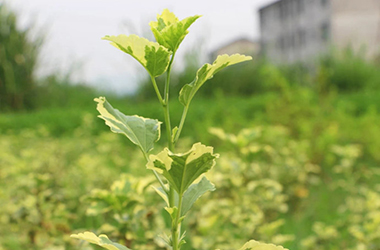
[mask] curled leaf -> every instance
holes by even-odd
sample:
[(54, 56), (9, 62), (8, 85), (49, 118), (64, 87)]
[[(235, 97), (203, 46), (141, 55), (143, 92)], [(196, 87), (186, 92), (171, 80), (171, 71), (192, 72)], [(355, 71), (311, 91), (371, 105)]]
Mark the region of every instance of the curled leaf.
[(95, 244), (109, 250), (130, 250), (130, 249), (120, 244), (110, 241), (108, 237), (106, 235), (102, 234), (98, 236), (91, 232), (83, 232), (85, 233), (73, 234), (70, 237), (79, 239), (84, 240), (90, 243)]
[(141, 150), (147, 153), (154, 148), (154, 142), (158, 141), (160, 137), (160, 127), (161, 123), (158, 120), (141, 117), (136, 115), (130, 116), (125, 115), (118, 110), (113, 108), (107, 101), (105, 97), (101, 97), (93, 99), (97, 102), (97, 109), (100, 113), (99, 117), (105, 121), (106, 125), (108, 125), (112, 132), (124, 134), (130, 141), (141, 148)]

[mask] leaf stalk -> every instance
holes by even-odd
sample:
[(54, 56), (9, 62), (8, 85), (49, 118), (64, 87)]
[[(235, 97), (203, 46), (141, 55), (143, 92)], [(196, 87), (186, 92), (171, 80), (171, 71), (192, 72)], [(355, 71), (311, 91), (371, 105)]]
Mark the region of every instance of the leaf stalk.
[[(162, 189), (167, 193), (168, 193), (168, 191), (165, 185), (162, 180), (159, 176), (157, 172), (158, 171), (153, 170), (152, 171), (159, 183)], [(149, 159), (148, 156), (146, 152), (142, 150), (144, 157), (147, 163), (148, 161), (149, 163)]]
[(189, 107), (189, 105), (186, 105), (183, 110), (179, 126), (178, 130), (174, 139), (173, 142), (174, 146), (176, 144), (179, 138), (183, 128), (186, 118)]
[(160, 92), (158, 88), (157, 83), (155, 79), (155, 77), (151, 76), (151, 80), (155, 91), (160, 103), (162, 103), (160, 104), (164, 106), (165, 104), (165, 103)]

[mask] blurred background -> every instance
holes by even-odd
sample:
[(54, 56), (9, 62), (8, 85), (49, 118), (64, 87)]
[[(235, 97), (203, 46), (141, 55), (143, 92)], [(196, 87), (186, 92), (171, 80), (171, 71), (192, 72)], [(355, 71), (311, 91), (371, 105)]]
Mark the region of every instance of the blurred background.
[[(100, 39), (104, 35), (135, 34), (154, 40), (148, 25), (166, 7), (182, 19), (196, 14), (204, 15), (192, 25), (176, 59), (171, 88), (172, 123), (177, 124), (183, 109), (177, 99), (179, 90), (194, 79), (195, 73), (202, 64), (213, 61), (220, 54), (244, 53), (253, 57), (253, 61), (229, 67), (219, 73), (200, 89), (192, 104), (178, 149), (186, 152), (195, 140), (213, 146), (221, 156), (209, 177), (216, 185), (217, 190), (201, 198), (185, 223), (187, 234), (185, 249), (237, 249), (249, 239), (280, 244), (292, 250), (380, 249), (380, 0), (308, 0), (202, 1), (180, 2), (171, 0), (138, 2), (90, 0), (0, 0), (0, 250), (36, 249), (53, 250), (98, 248), (69, 238), (70, 234), (85, 230), (108, 234), (110, 238), (133, 249), (165, 249), (157, 234), (171, 222), (161, 203), (150, 186), (153, 182), (140, 152), (124, 137), (112, 133), (97, 116), (94, 98), (103, 95), (122, 113), (164, 120), (161, 110), (157, 109), (155, 93), (147, 75), (138, 63)], [(163, 135), (153, 153), (160, 151), (167, 144)], [(158, 78), (161, 87), (165, 78)]]

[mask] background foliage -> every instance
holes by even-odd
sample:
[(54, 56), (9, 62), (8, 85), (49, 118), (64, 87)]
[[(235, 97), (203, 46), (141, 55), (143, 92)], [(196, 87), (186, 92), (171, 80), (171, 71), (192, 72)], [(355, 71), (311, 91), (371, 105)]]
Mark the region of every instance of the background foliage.
[(37, 60), (41, 46), (42, 41), (41, 37), (30, 41), (30, 33), (28, 29), (21, 31), (17, 25), (17, 19), (14, 13), (10, 12), (4, 4), (0, 4), (0, 107), (2, 110), (6, 109), (19, 110), (33, 107), (34, 103), (34, 99), (33, 95), (35, 90), (36, 84), (34, 74), (37, 64)]
[[(200, 199), (189, 216), (187, 249), (234, 249), (250, 238), (281, 244), (293, 250), (380, 249), (380, 157), (378, 153), (380, 146), (380, 101), (380, 66), (348, 50), (334, 52), (320, 59), (311, 70), (301, 65), (275, 66), (261, 59), (222, 71), (200, 90), (202, 96), (194, 101), (179, 146), (187, 151), (192, 140), (201, 140), (206, 144), (214, 145), (221, 157), (208, 177), (216, 184), (217, 190)], [(16, 17), (0, 6), (1, 43), (0, 86), (0, 135), (0, 249), (48, 249), (52, 250), (73, 249), (97, 249), (93, 246), (83, 245), (67, 236), (85, 229), (91, 229), (97, 233), (107, 233), (112, 239), (135, 249), (163, 249), (162, 240), (156, 237), (158, 229), (167, 226), (170, 221), (162, 203), (152, 195), (152, 180), (145, 176), (146, 171), (144, 161), (129, 142), (120, 136), (111, 133), (97, 115), (93, 98), (97, 96), (97, 91), (53, 75), (44, 79), (34, 78), (39, 42), (27, 40), (28, 32), (15, 29)], [(164, 120), (156, 109), (153, 90), (142, 82), (137, 96), (129, 98), (106, 97), (123, 112)], [(174, 72), (173, 94), (193, 79), (199, 61), (196, 54), (189, 53), (184, 71)], [(183, 107), (175, 100), (170, 104), (173, 110), (172, 117), (178, 117)], [(121, 213), (121, 207), (128, 208)]]

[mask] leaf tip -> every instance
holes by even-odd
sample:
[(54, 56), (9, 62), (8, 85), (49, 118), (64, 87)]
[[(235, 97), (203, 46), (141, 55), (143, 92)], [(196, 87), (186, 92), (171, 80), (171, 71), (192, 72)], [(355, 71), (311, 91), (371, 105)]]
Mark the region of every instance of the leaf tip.
[(94, 101), (98, 103), (104, 103), (106, 100), (106, 98), (101, 96), (97, 98), (94, 98)]

